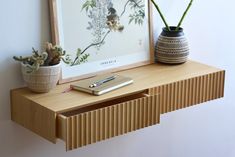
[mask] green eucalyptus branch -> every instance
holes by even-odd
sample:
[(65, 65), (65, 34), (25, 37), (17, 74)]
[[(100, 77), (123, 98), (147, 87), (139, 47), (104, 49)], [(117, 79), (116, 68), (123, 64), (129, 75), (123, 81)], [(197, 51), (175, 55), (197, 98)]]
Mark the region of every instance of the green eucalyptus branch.
[(174, 30), (177, 31), (178, 31), (181, 25), (183, 20), (184, 20), (185, 17), (193, 2), (193, 0), (191, 0), (186, 9), (184, 13), (183, 14), (183, 15), (180, 20), (178, 24), (176, 29)]
[(156, 1), (152, 0), (151, 1), (157, 10), (160, 15), (160, 16), (164, 23), (166, 28), (167, 28), (168, 31), (172, 31), (171, 30), (166, 21), (162, 13), (161, 12), (160, 8), (158, 6), (155, 2)]

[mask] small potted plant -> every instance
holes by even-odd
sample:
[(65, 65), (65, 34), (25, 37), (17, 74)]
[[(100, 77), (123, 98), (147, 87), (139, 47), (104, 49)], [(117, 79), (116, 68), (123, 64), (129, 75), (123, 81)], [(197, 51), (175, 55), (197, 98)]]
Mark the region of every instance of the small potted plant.
[(29, 89), (35, 92), (42, 93), (48, 92), (53, 88), (55, 87), (59, 79), (60, 75), (61, 67), (60, 62), (62, 59), (65, 63), (69, 63), (68, 62), (65, 57), (64, 59), (66, 53), (61, 47), (56, 45), (52, 45), (51, 43), (46, 43), (46, 45), (45, 52), (40, 53), (36, 50), (33, 47), (32, 55), (30, 56), (24, 57), (20, 56), (20, 57), (15, 56), (13, 57), (16, 61), (20, 61), (21, 63), (21, 69), (23, 77), (23, 78)]
[(165, 26), (162, 30), (162, 31), (156, 43), (155, 50), (155, 62), (158, 62), (170, 64), (177, 64), (186, 62), (189, 54), (189, 48), (188, 43), (184, 35), (183, 28), (181, 28), (181, 25), (185, 17), (193, 2), (193, 0), (190, 0), (190, 1), (178, 24), (177, 26), (169, 26), (166, 21), (160, 9), (157, 4), (154, 0), (151, 0), (151, 1), (155, 7), (159, 14)]

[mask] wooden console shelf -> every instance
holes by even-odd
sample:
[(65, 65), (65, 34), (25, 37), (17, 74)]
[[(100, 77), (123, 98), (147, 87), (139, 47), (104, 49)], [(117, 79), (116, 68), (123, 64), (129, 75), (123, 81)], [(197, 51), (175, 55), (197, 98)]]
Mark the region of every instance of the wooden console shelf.
[(204, 102), (222, 97), (224, 93), (224, 85), (225, 71), (220, 69), (209, 66), (192, 61), (188, 61), (187, 63), (175, 66), (159, 64), (153, 64), (123, 71), (117, 72), (118, 74), (131, 77), (133, 78), (134, 82), (133, 84), (106, 94), (101, 96), (95, 96), (77, 91), (63, 92), (68, 88), (70, 84), (58, 85), (55, 89), (48, 93), (44, 94), (37, 94), (30, 92), (27, 88), (15, 89), (11, 91), (11, 104), (12, 120), (18, 123), (50, 141), (56, 143), (57, 138), (64, 140), (66, 144), (66, 150), (70, 150), (123, 134), (156, 124), (160, 123), (160, 115), (169, 112), (187, 107)]

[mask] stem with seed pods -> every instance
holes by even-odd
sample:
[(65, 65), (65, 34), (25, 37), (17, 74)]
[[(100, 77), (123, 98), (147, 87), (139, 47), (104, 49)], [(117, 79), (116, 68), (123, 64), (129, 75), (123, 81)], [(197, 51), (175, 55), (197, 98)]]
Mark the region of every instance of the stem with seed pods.
[(180, 20), (178, 24), (176, 29), (174, 30), (177, 31), (178, 31), (181, 25), (183, 20), (184, 20), (185, 17), (193, 2), (193, 0), (191, 0), (189, 4), (188, 5), (188, 6), (183, 14), (183, 15)]
[(171, 31), (170, 28), (167, 23), (162, 13), (161, 12), (160, 8), (158, 6), (155, 2), (156, 1), (152, 0), (151, 1), (157, 10), (160, 15), (160, 16), (164, 23), (168, 31)]

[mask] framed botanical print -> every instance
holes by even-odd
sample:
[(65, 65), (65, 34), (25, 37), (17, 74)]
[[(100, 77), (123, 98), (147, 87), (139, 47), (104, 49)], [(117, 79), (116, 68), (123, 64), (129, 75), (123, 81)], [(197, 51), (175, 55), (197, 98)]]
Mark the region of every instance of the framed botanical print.
[(93, 76), (99, 73), (116, 71), (144, 65), (153, 62), (153, 46), (151, 9), (149, 0), (49, 0), (50, 5), (52, 32), (52, 42), (63, 47), (67, 53), (66, 59), (70, 63), (62, 65), (62, 71), (60, 83), (62, 83)]

